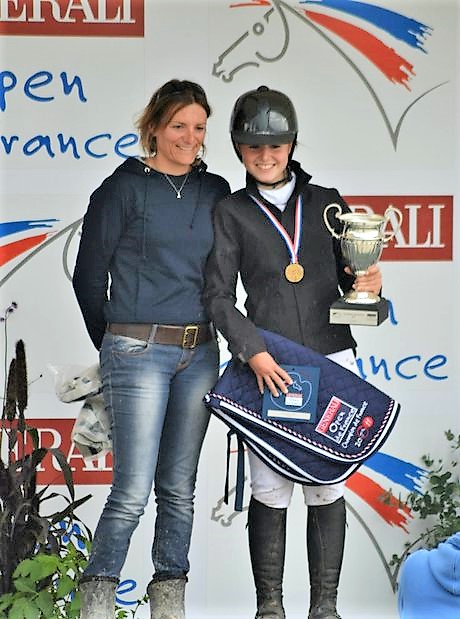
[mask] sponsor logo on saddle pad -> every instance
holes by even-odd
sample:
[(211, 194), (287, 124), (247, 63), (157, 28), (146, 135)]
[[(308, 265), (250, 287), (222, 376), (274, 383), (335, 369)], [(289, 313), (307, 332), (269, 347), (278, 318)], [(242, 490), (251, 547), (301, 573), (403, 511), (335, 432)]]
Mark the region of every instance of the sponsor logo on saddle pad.
[(349, 445), (355, 433), (359, 439), (359, 444), (361, 445), (369, 432), (358, 432), (357, 430), (371, 427), (373, 423), (372, 417), (366, 417), (366, 423), (362, 424), (362, 418), (367, 407), (368, 403), (364, 401), (359, 409), (333, 395), (315, 430), (345, 448)]

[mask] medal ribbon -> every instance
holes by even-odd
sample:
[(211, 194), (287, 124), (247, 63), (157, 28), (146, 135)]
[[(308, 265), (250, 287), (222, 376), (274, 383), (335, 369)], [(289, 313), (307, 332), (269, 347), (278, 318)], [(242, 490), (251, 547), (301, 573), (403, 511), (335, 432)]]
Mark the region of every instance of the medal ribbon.
[(267, 217), (283, 239), (287, 247), (291, 257), (291, 263), (298, 263), (298, 255), (302, 233), (302, 199), (300, 195), (297, 198), (296, 202), (295, 219), (294, 238), (292, 241), (286, 230), (279, 221), (266, 206), (253, 196), (250, 196), (261, 210)]

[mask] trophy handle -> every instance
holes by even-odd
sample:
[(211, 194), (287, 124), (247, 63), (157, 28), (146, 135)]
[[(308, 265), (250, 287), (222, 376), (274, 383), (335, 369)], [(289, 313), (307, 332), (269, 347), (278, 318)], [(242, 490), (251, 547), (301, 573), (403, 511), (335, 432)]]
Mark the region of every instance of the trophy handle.
[(385, 233), (383, 239), (385, 243), (391, 240), (395, 236), (396, 232), (400, 229), (403, 219), (403, 215), (401, 211), (397, 208), (393, 206), (389, 206), (384, 213), (384, 217), (387, 222), (391, 212), (395, 212), (397, 216), (398, 222), (397, 228), (393, 232)]
[(326, 226), (331, 235), (337, 239), (341, 239), (341, 236), (335, 232), (335, 231), (331, 226), (328, 220), (327, 215), (329, 209), (333, 208), (339, 211), (339, 214), (342, 214), (342, 206), (336, 203), (331, 203), (324, 209), (323, 214), (323, 218)]

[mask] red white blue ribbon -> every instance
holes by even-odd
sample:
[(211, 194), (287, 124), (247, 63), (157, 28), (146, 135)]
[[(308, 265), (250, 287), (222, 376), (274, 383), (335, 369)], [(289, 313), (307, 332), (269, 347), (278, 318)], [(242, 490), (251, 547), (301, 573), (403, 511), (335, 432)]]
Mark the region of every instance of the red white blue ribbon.
[(301, 195), (298, 196), (296, 202), (295, 216), (294, 239), (292, 240), (284, 227), (268, 208), (261, 202), (252, 195), (250, 196), (260, 209), (267, 217), (283, 239), (287, 247), (291, 257), (291, 263), (298, 263), (298, 254), (300, 247), (302, 232), (302, 212), (303, 208)]

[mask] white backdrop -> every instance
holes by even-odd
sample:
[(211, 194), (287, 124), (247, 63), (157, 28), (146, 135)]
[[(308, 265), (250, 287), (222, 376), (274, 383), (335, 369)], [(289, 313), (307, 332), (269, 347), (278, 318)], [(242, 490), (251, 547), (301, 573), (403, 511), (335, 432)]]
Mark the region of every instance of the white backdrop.
[[(381, 327), (355, 327), (362, 375), (402, 403), (402, 414), (383, 451), (350, 480), (346, 495), (350, 513), (340, 598), (344, 619), (355, 617), (396, 618), (396, 600), (390, 584), (388, 561), (421, 526), (395, 500), (421, 484), (420, 456), (427, 452), (439, 458), (447, 454), (444, 430), (460, 431), (458, 412), (459, 338), (459, 228), (454, 216), (460, 188), (459, 0), (384, 0), (368, 4), (367, 18), (349, 12), (361, 4), (350, 0), (250, 0), (241, 3), (228, 0), (42, 0), (0, 0), (0, 185), (1, 189), (0, 256), (1, 309), (16, 300), (18, 309), (9, 321), (9, 352), (17, 338), (25, 339), (31, 381), (29, 414), (41, 429), (44, 444), (60, 446), (69, 453), (80, 496), (91, 491), (93, 498), (79, 513), (93, 529), (109, 488), (110, 458), (86, 468), (68, 437), (79, 406), (58, 402), (48, 365), (93, 364), (98, 358), (87, 337), (69, 280), (78, 244), (78, 228), (91, 192), (128, 154), (138, 154), (132, 123), (157, 87), (173, 77), (198, 81), (206, 90), (213, 108), (207, 136), (207, 162), (211, 170), (225, 175), (236, 190), (245, 177), (229, 141), (228, 124), (232, 104), (241, 93), (262, 84), (287, 92), (297, 107), (300, 131), (296, 155), (317, 183), (336, 187), (352, 204), (382, 212), (390, 203), (401, 207), (405, 216), (402, 230), (383, 256), (384, 291), (394, 311)], [(226, 438), (225, 428), (212, 419), (200, 465), (188, 595), (189, 617), (252, 617), (255, 605), (246, 539), (246, 515), (222, 504)], [(289, 618), (306, 617), (308, 585), (305, 551), (305, 511), (298, 491), (290, 508), (285, 585), (286, 606)], [(154, 508), (150, 505), (135, 536), (123, 573), (125, 591), (118, 594), (120, 603), (128, 605), (143, 594), (151, 572), (149, 553)], [(51, 461), (41, 475), (44, 482), (57, 478)], [(395, 503), (386, 507), (377, 497), (391, 490)], [(222, 363), (229, 357), (222, 341)]]

